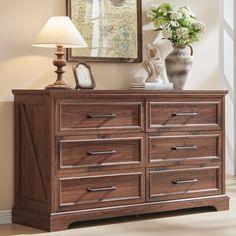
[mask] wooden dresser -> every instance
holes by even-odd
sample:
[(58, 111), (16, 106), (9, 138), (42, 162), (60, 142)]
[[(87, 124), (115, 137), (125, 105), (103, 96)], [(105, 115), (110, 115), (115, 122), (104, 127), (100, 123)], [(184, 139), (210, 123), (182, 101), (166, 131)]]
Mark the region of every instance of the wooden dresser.
[(229, 208), (229, 198), (225, 195), (224, 126), (224, 98), (228, 91), (141, 91), (137, 90), (109, 91), (39, 90), (14, 90), (15, 100), (15, 203), (13, 211), (13, 222), (43, 229), (48, 231), (65, 230), (72, 222), (114, 217), (207, 206), (212, 206), (219, 210), (225, 210)]

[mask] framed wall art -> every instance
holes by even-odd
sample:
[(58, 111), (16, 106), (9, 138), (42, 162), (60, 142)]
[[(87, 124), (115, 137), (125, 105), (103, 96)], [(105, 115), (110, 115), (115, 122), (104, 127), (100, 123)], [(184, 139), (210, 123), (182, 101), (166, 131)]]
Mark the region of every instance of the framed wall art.
[(88, 48), (80, 48), (68, 49), (67, 56), (68, 61), (76, 61), (81, 60), (103, 62), (116, 62), (137, 63), (142, 61), (142, 17), (141, 0), (67, 0), (67, 14), (71, 19), (84, 38), (88, 45)]

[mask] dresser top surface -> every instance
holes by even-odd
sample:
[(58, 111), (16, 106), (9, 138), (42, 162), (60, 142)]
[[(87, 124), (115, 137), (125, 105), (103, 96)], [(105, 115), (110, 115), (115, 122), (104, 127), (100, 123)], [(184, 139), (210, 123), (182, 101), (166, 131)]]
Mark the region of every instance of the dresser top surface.
[(225, 95), (229, 92), (226, 90), (129, 90), (131, 89), (123, 90), (91, 90), (87, 89), (81, 90), (77, 90), (73, 89), (69, 90), (59, 89), (52, 90), (48, 90), (40, 89), (36, 90), (15, 89), (17, 90), (12, 90), (13, 94), (16, 95), (47, 95), (51, 96), (62, 95), (145, 95), (143, 96), (148, 95), (146, 96), (153, 95)]

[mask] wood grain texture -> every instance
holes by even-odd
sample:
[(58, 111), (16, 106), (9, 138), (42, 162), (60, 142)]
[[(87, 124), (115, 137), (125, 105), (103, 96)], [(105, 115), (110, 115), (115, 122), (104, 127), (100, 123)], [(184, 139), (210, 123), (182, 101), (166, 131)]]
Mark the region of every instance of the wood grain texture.
[(163, 135), (149, 135), (147, 139), (148, 150), (149, 154), (149, 166), (162, 165), (175, 165), (180, 161), (183, 163), (205, 163), (221, 161), (223, 156), (222, 149), (222, 138), (221, 132), (215, 132), (215, 133), (189, 134), (185, 134), (181, 133), (177, 134), (166, 134), (169, 136)]
[(94, 171), (97, 167), (101, 170), (110, 169), (139, 167), (143, 166), (144, 159), (145, 155), (145, 138), (144, 134), (126, 135), (123, 134), (119, 135), (110, 135), (100, 136), (98, 135), (78, 137), (62, 137), (58, 138), (57, 145), (57, 150), (58, 170), (65, 170), (76, 169), (79, 171)]
[[(13, 211), (13, 222), (52, 231), (66, 229), (72, 222), (165, 211), (206, 206), (213, 206), (218, 210), (226, 210), (229, 206), (229, 200), (225, 193), (225, 162), (224, 97), (227, 91), (140, 91), (130, 90), (108, 91), (22, 90), (14, 90), (15, 100), (15, 203)], [(165, 122), (171, 116), (172, 120)]]
[(148, 115), (149, 119), (148, 126), (148, 131), (152, 132), (158, 130), (163, 130), (167, 129), (178, 130), (220, 130), (222, 125), (220, 113), (219, 115), (218, 111), (221, 110), (221, 100), (205, 100), (205, 99), (197, 101), (193, 100), (187, 101), (177, 101), (173, 99), (170, 99), (164, 102), (160, 101), (156, 101), (153, 99), (148, 102)]
[(93, 219), (102, 219), (114, 217), (118, 217), (141, 214), (154, 213), (176, 210), (192, 208), (201, 207), (213, 207), (219, 211), (223, 211), (229, 209), (229, 198), (224, 195), (220, 196), (215, 196), (198, 198), (169, 201), (156, 202), (140, 204), (120, 206), (104, 208), (93, 210), (93, 209), (77, 211), (71, 211), (54, 213), (49, 216), (40, 215), (40, 214), (31, 212), (27, 212), (15, 209), (13, 213), (13, 221), (25, 225), (37, 228), (48, 231), (55, 231), (66, 230), (70, 224), (80, 221), (85, 221)]
[(61, 96), (65, 98), (76, 97), (80, 97), (84, 95), (87, 99), (90, 95), (95, 96), (99, 95), (108, 96), (112, 95), (117, 96), (139, 96), (156, 97), (160, 96), (162, 98), (174, 96), (176, 97), (176, 95), (180, 98), (191, 96), (192, 98), (203, 97), (218, 97), (218, 98), (222, 97), (228, 93), (228, 91), (226, 90), (168, 90), (170, 91), (162, 90), (128, 90), (130, 89), (124, 90), (98, 90), (100, 89), (92, 90), (77, 90), (73, 89), (69, 91), (63, 90), (42, 90), (38, 89), (32, 90), (14, 89), (12, 91), (14, 95), (44, 95), (56, 97), (61, 97)]
[(145, 190), (144, 186), (145, 182), (145, 176), (144, 171), (140, 170), (140, 172), (135, 171), (126, 173), (122, 172), (118, 174), (107, 174), (94, 176), (78, 177), (74, 177), (60, 178), (59, 181), (60, 188), (58, 193), (60, 197), (59, 209), (64, 211), (64, 208), (72, 210), (79, 209), (93, 209), (106, 206), (106, 207), (114, 205), (122, 205), (138, 203), (145, 201)]
[(178, 199), (196, 197), (216, 195), (222, 194), (222, 183), (220, 170), (220, 166), (203, 167), (181, 169), (175, 170), (176, 169), (162, 170), (155, 169), (147, 170), (147, 201), (161, 201)]
[(48, 158), (47, 148), (49, 143), (46, 129), (47, 125), (47, 119), (48, 111), (47, 102), (44, 97), (36, 97), (29, 100), (26, 96), (26, 101), (24, 104), (20, 103), (15, 103), (15, 174), (15, 206), (24, 208), (25, 209), (36, 210), (42, 212), (48, 212), (49, 199), (48, 196), (50, 187), (50, 183), (47, 179), (51, 171), (45, 168), (50, 162), (50, 158)]
[(143, 118), (144, 108), (144, 104), (142, 100), (138, 101), (127, 100), (127, 99), (118, 101), (116, 100), (111, 100), (107, 101), (95, 99), (86, 100), (84, 99), (73, 100), (67, 99), (69, 100), (58, 100), (56, 106), (57, 128), (57, 132), (59, 135), (64, 134), (81, 134), (83, 131), (86, 135), (89, 132), (96, 133), (96, 131), (104, 131), (108, 130), (113, 132), (119, 130), (129, 130), (133, 132), (139, 132), (144, 130), (144, 122)]

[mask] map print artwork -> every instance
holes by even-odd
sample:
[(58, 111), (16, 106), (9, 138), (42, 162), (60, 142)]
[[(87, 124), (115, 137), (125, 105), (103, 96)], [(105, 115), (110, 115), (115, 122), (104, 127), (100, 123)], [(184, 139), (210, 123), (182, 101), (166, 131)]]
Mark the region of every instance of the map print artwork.
[(113, 5), (117, 7), (121, 6), (125, 4), (126, 0), (110, 0)]
[(72, 56), (77, 57), (122, 58), (138, 58), (138, 42), (137, 8), (137, 0), (72, 0), (71, 5), (71, 16), (72, 20), (86, 41), (89, 46), (88, 48), (78, 49), (72, 49)]

